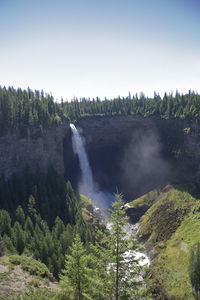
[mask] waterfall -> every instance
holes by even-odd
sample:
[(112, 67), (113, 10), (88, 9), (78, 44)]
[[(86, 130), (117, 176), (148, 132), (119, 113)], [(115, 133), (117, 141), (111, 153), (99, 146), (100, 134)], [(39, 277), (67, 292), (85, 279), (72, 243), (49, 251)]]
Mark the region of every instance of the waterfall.
[(92, 173), (91, 169), (82, 139), (82, 138), (79, 133), (74, 124), (70, 124), (70, 125), (73, 135), (72, 140), (73, 138), (73, 149), (75, 153), (77, 153), (79, 160), (80, 164), (81, 176), (81, 181), (79, 185), (79, 192), (89, 197), (92, 191), (93, 192), (95, 190), (94, 185)]
[(75, 153), (77, 153), (79, 159), (81, 174), (81, 180), (80, 180), (78, 189), (80, 194), (83, 194), (90, 198), (95, 206), (99, 208), (104, 217), (106, 217), (109, 204), (113, 199), (114, 197), (113, 195), (99, 191), (97, 184), (94, 182), (92, 172), (87, 155), (82, 138), (74, 124), (70, 124), (71, 129), (73, 136), (72, 134), (73, 149)]

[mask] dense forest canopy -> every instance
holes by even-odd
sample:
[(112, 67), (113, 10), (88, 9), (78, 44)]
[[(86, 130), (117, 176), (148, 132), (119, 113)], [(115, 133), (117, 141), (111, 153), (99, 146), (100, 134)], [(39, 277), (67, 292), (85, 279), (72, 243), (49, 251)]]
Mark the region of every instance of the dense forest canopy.
[(81, 210), (80, 203), (71, 186), (70, 182), (66, 183), (63, 176), (57, 174), (51, 166), (46, 174), (38, 174), (37, 178), (32, 177), (28, 168), (22, 177), (15, 175), (7, 181), (1, 178), (0, 187), (0, 255), (7, 253), (14, 253), (32, 255), (37, 259), (45, 263), (56, 277), (64, 265), (64, 256), (74, 237), (78, 233), (86, 244), (94, 239), (94, 231), (91, 225), (84, 221)]
[(171, 94), (165, 94), (162, 98), (157, 94), (155, 92), (153, 98), (146, 97), (142, 92), (139, 96), (137, 94), (132, 96), (120, 97), (108, 100), (108, 99), (101, 100), (100, 98), (92, 99), (81, 98), (79, 99), (75, 98), (69, 102), (67, 101), (56, 102), (52, 95), (46, 94), (42, 91), (33, 91), (29, 89), (25, 90), (19, 89), (0, 87), (0, 134), (2, 135), (6, 133), (8, 129), (14, 130), (19, 128), (22, 134), (26, 134), (28, 126), (35, 126), (40, 127), (41, 131), (45, 128), (52, 124), (57, 124), (57, 125), (65, 119), (67, 119), (74, 122), (83, 117), (92, 116), (104, 116), (127, 115), (139, 115), (144, 117), (155, 116), (166, 119), (173, 118), (180, 118), (189, 120), (194, 119), (198, 119), (200, 116), (200, 95), (190, 90), (186, 95), (181, 94), (177, 91), (175, 95)]

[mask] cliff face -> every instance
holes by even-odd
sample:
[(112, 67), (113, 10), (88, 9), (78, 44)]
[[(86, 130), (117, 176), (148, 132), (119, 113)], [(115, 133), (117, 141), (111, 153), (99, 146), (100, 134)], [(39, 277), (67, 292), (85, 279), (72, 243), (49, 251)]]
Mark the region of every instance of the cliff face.
[[(145, 118), (133, 116), (117, 116), (115, 117), (93, 117), (81, 119), (76, 125), (83, 136), (91, 167), (93, 171), (95, 181), (99, 184), (100, 188), (114, 192), (118, 186), (119, 191), (124, 193), (128, 201), (153, 189), (174, 181), (190, 181), (200, 184), (200, 127), (198, 124), (176, 119), (171, 120), (167, 120), (156, 118)], [(37, 173), (38, 169), (45, 172), (49, 165), (53, 165), (57, 172), (66, 175), (64, 176), (72, 182), (74, 188), (76, 188), (80, 174), (79, 163), (77, 155), (73, 153), (72, 138), (69, 122), (65, 121), (62, 125), (49, 127), (41, 133), (39, 129), (33, 128), (28, 130), (28, 135), (22, 138), (19, 133), (10, 133), (0, 138), (0, 173), (4, 173), (7, 179), (13, 173), (21, 173), (29, 164), (33, 173)]]
[(91, 166), (93, 170), (95, 180), (99, 183), (102, 188), (116, 190), (116, 186), (123, 192), (128, 199), (138, 196), (171, 181), (191, 181), (196, 183), (200, 183), (200, 126), (195, 123), (174, 119), (168, 120), (157, 118), (146, 118), (131, 116), (111, 117), (86, 118), (79, 121), (77, 125), (84, 139)]
[(8, 178), (14, 173), (19, 174), (24, 171), (28, 164), (31, 169), (31, 171), (34, 175), (39, 170), (45, 173), (49, 165), (53, 165), (56, 171), (60, 174), (64, 174), (63, 153), (63, 143), (64, 137), (69, 130), (69, 122), (64, 122), (63, 124), (57, 127), (53, 126), (43, 130), (43, 132), (36, 128), (32, 128), (28, 129), (28, 133), (26, 137), (21, 137), (20, 132), (14, 133), (8, 133), (7, 135), (0, 138), (0, 173), (5, 175), (6, 178)]

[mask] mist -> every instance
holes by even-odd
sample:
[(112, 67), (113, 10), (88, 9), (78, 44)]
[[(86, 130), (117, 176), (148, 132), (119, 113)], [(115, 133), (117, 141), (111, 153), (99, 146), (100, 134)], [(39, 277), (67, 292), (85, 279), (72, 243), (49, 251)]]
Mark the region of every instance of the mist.
[(127, 192), (127, 196), (131, 201), (135, 197), (137, 197), (153, 189), (158, 187), (167, 182), (169, 175), (170, 165), (167, 161), (162, 154), (162, 147), (160, 142), (156, 130), (150, 130), (144, 133), (144, 131), (137, 130), (130, 139), (130, 142), (128, 146), (124, 151), (123, 158), (121, 162), (122, 178), (122, 184), (124, 188)]

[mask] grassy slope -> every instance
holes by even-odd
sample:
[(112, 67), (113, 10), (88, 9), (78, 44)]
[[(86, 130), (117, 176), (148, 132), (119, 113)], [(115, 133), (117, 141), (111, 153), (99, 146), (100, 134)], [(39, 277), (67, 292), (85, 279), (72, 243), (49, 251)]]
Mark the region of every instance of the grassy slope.
[[(152, 277), (157, 291), (161, 290), (164, 296), (157, 296), (157, 299), (193, 299), (188, 273), (188, 268), (190, 253), (191, 249), (199, 242), (200, 238), (200, 208), (200, 202), (195, 195), (195, 197), (191, 195), (191, 191), (194, 196), (194, 190), (191, 189), (191, 186), (187, 187), (176, 187), (168, 186), (159, 192), (152, 202), (152, 192), (150, 195), (150, 200), (148, 200), (148, 193), (145, 197), (141, 197), (134, 203), (133, 201), (132, 205), (146, 205), (149, 201), (152, 205), (141, 219), (140, 224), (141, 225), (139, 235), (147, 238), (146, 245), (151, 252), (153, 259), (151, 270)], [(154, 190), (153, 195), (157, 194)]]
[(144, 195), (143, 195), (137, 199), (132, 201), (128, 203), (131, 208), (133, 208), (137, 209), (141, 207), (145, 207), (144, 206), (148, 208), (153, 204), (158, 197), (160, 193), (160, 191), (158, 190), (153, 190), (148, 193)]
[[(37, 261), (31, 257), (15, 255), (9, 256), (4, 256), (0, 258), (0, 300), (7, 299), (16, 299), (20, 298), (20, 295), (26, 294), (25, 299), (29, 299), (29, 294), (33, 294), (36, 293), (38, 297), (38, 295), (47, 294), (50, 298), (50, 294), (59, 290), (58, 284), (52, 282), (53, 277), (52, 275), (44, 264)], [(35, 298), (31, 298), (32, 296), (31, 295), (30, 300)]]

